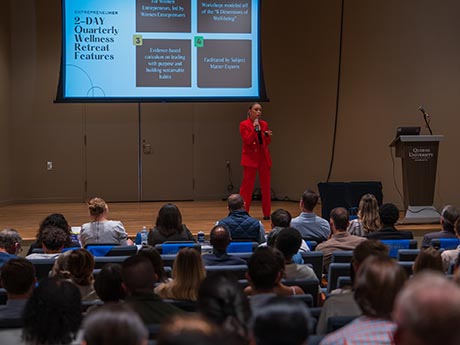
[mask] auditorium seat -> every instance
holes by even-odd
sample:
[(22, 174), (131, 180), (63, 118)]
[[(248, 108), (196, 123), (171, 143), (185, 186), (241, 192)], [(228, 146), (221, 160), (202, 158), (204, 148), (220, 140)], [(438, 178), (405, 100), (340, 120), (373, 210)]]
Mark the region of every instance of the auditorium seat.
[(257, 249), (259, 244), (256, 242), (250, 242), (234, 241), (229, 244), (227, 251), (229, 254), (232, 253), (250, 253), (254, 252), (255, 249)]
[(216, 273), (223, 273), (221, 272), (229, 273), (233, 275), (238, 279), (244, 279), (247, 271), (248, 269), (247, 265), (218, 265), (214, 266), (205, 266), (206, 274), (209, 275)]
[(137, 246), (131, 245), (122, 246), (116, 245), (89, 245), (85, 247), (91, 254), (96, 257), (105, 256), (131, 256), (137, 254)]
[(398, 250), (397, 261), (415, 261), (415, 260), (420, 252), (420, 249), (400, 249)]
[(389, 256), (393, 258), (397, 258), (399, 248), (400, 249), (417, 249), (417, 240), (413, 239), (399, 239), (397, 240), (380, 240), (382, 243), (386, 245), (389, 249)]
[(35, 269), (36, 277), (38, 281), (46, 277), (48, 277), (51, 270), (55, 262), (54, 258), (50, 259), (27, 259), (34, 265)]
[(331, 263), (329, 266), (328, 277), (327, 292), (329, 293), (334, 290), (337, 289), (338, 283), (338, 278), (342, 276), (347, 277), (349, 277), (351, 272), (351, 264), (349, 263)]
[(460, 239), (454, 238), (439, 238), (437, 239), (432, 239), (430, 245), (435, 248), (439, 250), (440, 249), (448, 250), (455, 249), (460, 245)]
[(155, 245), (155, 249), (157, 249), (160, 254), (177, 254), (181, 248), (188, 247), (193, 248), (200, 252), (201, 254), (201, 246), (199, 243), (188, 241), (180, 241), (176, 242), (163, 242), (165, 243)]
[(293, 286), (297, 285), (298, 286), (303, 290), (305, 294), (310, 294), (313, 298), (313, 306), (317, 307), (318, 303), (318, 299), (319, 287), (320, 281), (314, 278), (309, 278), (307, 279), (284, 279), (282, 280), (283, 284), (289, 286)]
[(314, 271), (318, 279), (321, 280), (322, 276), (323, 268), (323, 253), (321, 252), (312, 251), (310, 252), (301, 252), (302, 257), (304, 261), (304, 264), (310, 264)]
[(103, 256), (99, 257), (94, 257), (95, 263), (95, 269), (99, 269), (103, 267), (105, 264), (110, 263), (116, 263), (120, 264), (124, 262), (129, 256)]
[(334, 263), (350, 263), (352, 259), (353, 253), (353, 251), (349, 250), (351, 251), (336, 251), (332, 253), (332, 257), (331, 262)]

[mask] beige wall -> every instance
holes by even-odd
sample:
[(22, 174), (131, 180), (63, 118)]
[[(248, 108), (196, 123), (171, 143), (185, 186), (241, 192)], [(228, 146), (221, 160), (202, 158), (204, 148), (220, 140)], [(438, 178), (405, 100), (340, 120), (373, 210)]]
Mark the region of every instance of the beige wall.
[(11, 56), (10, 41), (9, 18), (9, 3), (4, 1), (0, 3), (0, 202), (8, 202), (11, 198), (11, 176), (10, 133), (10, 73)]
[[(383, 182), (385, 199), (402, 205), (393, 182), (391, 155), (388, 146), (398, 125), (422, 125), (422, 118), (417, 109), (422, 104), (431, 114), (434, 133), (446, 135), (446, 140), (441, 144), (438, 185), (435, 198), (436, 206), (448, 203), (460, 205), (460, 197), (456, 173), (459, 167), (456, 150), (460, 143), (455, 131), (460, 124), (458, 115), (460, 82), (460, 26), (454, 16), (460, 11), (460, 3), (454, 0), (439, 2), (432, 0), (345, 0), (343, 42), (336, 155), (331, 181), (379, 180)], [(121, 107), (115, 104), (95, 107), (71, 104), (53, 104), (58, 80), (60, 52), (60, 0), (11, 0), (11, 97), (5, 87), (5, 73), (1, 73), (0, 98), (11, 104), (11, 114), (5, 108), (5, 102), (0, 102), (0, 121), (11, 121), (13, 138), (12, 157), (0, 149), (0, 162), (10, 162), (14, 168), (14, 199), (21, 201), (41, 200), (81, 200), (86, 197), (84, 183), (88, 170), (97, 174), (107, 161), (120, 158), (131, 162), (132, 150), (121, 150), (90, 160), (82, 140), (88, 128), (96, 128), (102, 120), (106, 131), (123, 134), (131, 144), (136, 139), (137, 106)], [(303, 189), (325, 180), (328, 172), (336, 107), (341, 1), (321, 1), (299, 0), (283, 3), (290, 8), (282, 12), (279, 0), (264, 1), (262, 9), (262, 34), (264, 71), (270, 102), (264, 105), (265, 116), (274, 131), (272, 150), (273, 161), (272, 186), (278, 197), (298, 198)], [(239, 157), (241, 145), (237, 130), (239, 121), (244, 120), (247, 104), (194, 104), (189, 106), (195, 137), (193, 168), (196, 199), (220, 198), (226, 194), (227, 177), (225, 161), (232, 160), (233, 182), (237, 188), (241, 180)], [(7, 27), (2, 19), (0, 47), (8, 47)], [(9, 63), (2, 50), (0, 57), (0, 72)], [(54, 170), (48, 173), (45, 168), (47, 159), (54, 162)], [(0, 199), (7, 194), (3, 180), (0, 184)], [(396, 178), (400, 186), (400, 163), (396, 161)], [(126, 174), (132, 177), (135, 167), (129, 166)], [(116, 114), (114, 122), (110, 121), (112, 112)], [(95, 108), (98, 116), (91, 116)], [(126, 188), (119, 184), (113, 188)]]

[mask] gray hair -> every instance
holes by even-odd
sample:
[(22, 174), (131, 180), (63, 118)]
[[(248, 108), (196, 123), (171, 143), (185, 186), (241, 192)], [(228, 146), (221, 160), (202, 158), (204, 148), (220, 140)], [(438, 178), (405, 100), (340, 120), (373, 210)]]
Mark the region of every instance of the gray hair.
[(1, 231), (0, 232), (0, 248), (8, 249), (12, 247), (17, 243), (21, 243), (22, 239), (17, 230), (13, 229), (5, 229)]

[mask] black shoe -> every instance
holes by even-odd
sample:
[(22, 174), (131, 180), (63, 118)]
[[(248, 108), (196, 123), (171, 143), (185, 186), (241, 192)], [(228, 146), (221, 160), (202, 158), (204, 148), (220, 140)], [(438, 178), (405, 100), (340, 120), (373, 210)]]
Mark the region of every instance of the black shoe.
[(270, 216), (265, 216), (264, 215), (263, 220), (270, 220)]

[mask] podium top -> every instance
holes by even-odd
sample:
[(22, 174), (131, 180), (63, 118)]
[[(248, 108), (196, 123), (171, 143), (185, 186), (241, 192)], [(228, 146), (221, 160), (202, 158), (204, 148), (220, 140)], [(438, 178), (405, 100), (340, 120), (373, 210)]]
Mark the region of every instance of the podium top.
[(405, 142), (438, 142), (443, 140), (445, 136), (441, 135), (401, 135), (393, 140), (390, 144), (389, 146), (395, 146), (398, 141)]

